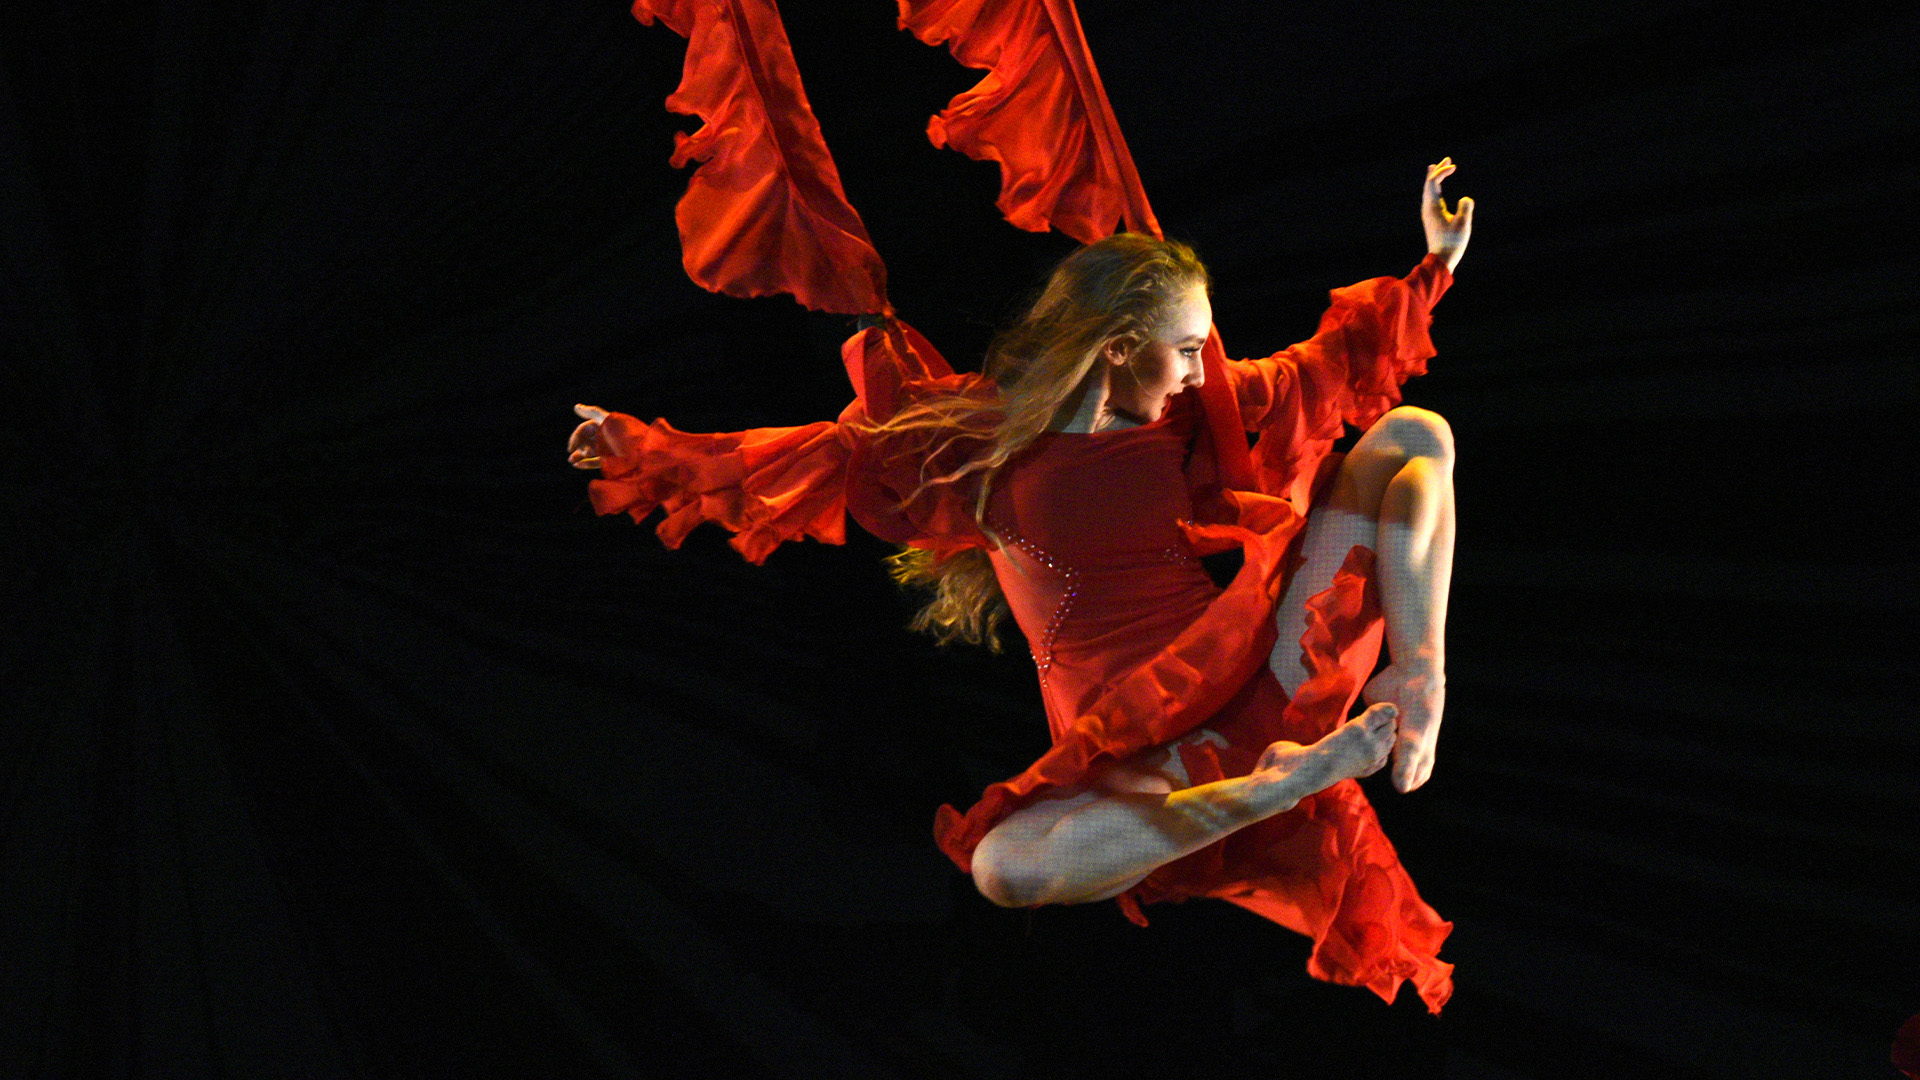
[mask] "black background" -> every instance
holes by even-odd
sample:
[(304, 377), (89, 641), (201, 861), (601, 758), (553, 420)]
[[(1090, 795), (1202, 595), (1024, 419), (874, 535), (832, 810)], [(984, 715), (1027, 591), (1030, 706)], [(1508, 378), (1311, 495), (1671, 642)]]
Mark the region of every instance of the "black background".
[[(872, 540), (790, 546), (753, 568), (705, 529), (675, 553), (624, 521), (594, 518), (562, 450), (576, 400), (712, 431), (831, 418), (848, 395), (835, 351), (848, 319), (701, 293), (681, 273), (671, 211), (686, 179), (666, 166), (683, 40), (603, 2), (28, 4), (0, 9), (0, 342), (3, 352), (0, 1075), (75, 1077), (1127, 1077), (1886, 1077), (1893, 1029), (1920, 1006), (1920, 799), (1909, 648), (1920, 570), (1903, 511), (1914, 495), (1916, 18), (1714, 3), (1087, 4), (1082, 20), (1158, 216), (1215, 269), (1217, 320), (1237, 356), (1306, 338), (1330, 288), (1414, 265), (1423, 166), (1451, 154), (1450, 195), (1477, 199), (1476, 237), (1434, 325), (1440, 355), (1407, 397), (1450, 418), (1459, 443), (1460, 542), (1450, 623), (1450, 716), (1433, 783), (1409, 798), (1368, 781), (1389, 832), (1428, 899), (1452, 921), (1458, 993), (1442, 1017), (1306, 978), (1306, 943), (1223, 903), (1155, 908), (1141, 931), (1108, 904), (1013, 913), (987, 905), (931, 844), (931, 812), (1023, 767), (1045, 742), (1030, 662), (913, 639)], [(887, 3), (790, 2), (784, 18), (847, 191), (888, 263), (895, 306), (964, 367), (1069, 241), (1017, 232), (996, 218), (994, 168), (927, 145), (924, 120), (978, 76), (894, 28)]]

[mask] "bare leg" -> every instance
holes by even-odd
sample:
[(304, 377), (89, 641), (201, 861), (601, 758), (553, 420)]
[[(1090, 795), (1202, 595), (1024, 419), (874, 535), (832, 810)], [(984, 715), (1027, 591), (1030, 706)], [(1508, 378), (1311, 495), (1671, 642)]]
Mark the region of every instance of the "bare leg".
[(1380, 577), (1390, 663), (1363, 690), (1367, 702), (1390, 701), (1401, 707), (1401, 717), (1392, 773), (1393, 786), (1404, 793), (1420, 787), (1431, 775), (1445, 696), (1444, 628), (1454, 546), (1455, 516), (1450, 457), (1444, 464), (1431, 457), (1416, 456), (1392, 479), (1382, 502), (1377, 566)]
[(1275, 675), (1291, 696), (1307, 678), (1298, 644), (1305, 627), (1305, 602), (1328, 587), (1351, 547), (1362, 544), (1375, 551), (1390, 663), (1363, 691), (1368, 703), (1391, 702), (1401, 709), (1392, 776), (1395, 787), (1404, 793), (1422, 785), (1431, 773), (1444, 700), (1444, 628), (1455, 532), (1452, 436), (1443, 418), (1425, 410), (1403, 407), (1390, 412), (1360, 439), (1344, 461), (1328, 500), (1311, 510), (1303, 545), (1304, 564), (1294, 577), (1278, 608), (1279, 637), (1271, 662)]
[(1141, 758), (1105, 777), (1102, 787), (1036, 803), (1013, 813), (986, 835), (973, 855), (973, 875), (980, 892), (998, 905), (1013, 907), (1106, 900), (1132, 887), (1152, 871), (1251, 824), (1294, 807), (1301, 799), (1346, 778), (1368, 775), (1384, 765), (1394, 744), (1394, 707), (1377, 705), (1309, 747), (1282, 741), (1268, 748), (1252, 774), (1188, 788), (1178, 756), (1160, 748), (1169, 761), (1149, 765)]

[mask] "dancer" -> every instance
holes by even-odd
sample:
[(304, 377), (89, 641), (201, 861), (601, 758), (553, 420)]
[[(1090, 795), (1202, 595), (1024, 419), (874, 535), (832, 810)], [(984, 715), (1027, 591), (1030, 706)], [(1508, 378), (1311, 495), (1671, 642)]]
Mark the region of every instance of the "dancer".
[[(846, 513), (884, 539), (910, 545), (899, 573), (937, 592), (917, 624), (947, 638), (986, 639), (1002, 596), (1033, 649), (1054, 746), (1023, 774), (991, 787), (967, 813), (941, 808), (936, 839), (990, 901), (1010, 907), (1116, 899), (1142, 925), (1141, 903), (1212, 895), (1238, 904), (1314, 938), (1313, 975), (1392, 997), (1407, 979), (1436, 1013), (1451, 991), (1450, 967), (1435, 955), (1450, 926), (1420, 900), (1354, 780), (1391, 764), (1394, 788), (1411, 792), (1431, 775), (1444, 698), (1444, 625), (1454, 530), (1451, 434), (1437, 414), (1397, 405), (1400, 385), (1433, 354), (1425, 326), (1470, 237), (1472, 200), (1449, 213), (1439, 189), (1456, 167), (1447, 158), (1429, 168), (1421, 202), (1429, 255), (1406, 279), (1376, 278), (1339, 291), (1315, 338), (1265, 359), (1222, 365), (1240, 427), (1256, 435), (1250, 489), (1222, 483), (1232, 452), (1200, 397), (1213, 336), (1206, 270), (1183, 245), (1123, 232), (1068, 256), (1024, 319), (994, 342), (984, 375), (952, 375), (927, 342), (893, 318), (860, 332), (844, 350), (860, 397), (837, 422), (723, 435), (695, 435), (584, 405), (568, 448), (573, 465), (604, 472), (592, 486), (597, 510), (642, 517), (665, 504), (662, 538), (674, 544), (701, 520), (725, 524), (751, 559), (798, 535), (835, 541)], [(1196, 557), (1239, 546), (1246, 561), (1230, 586), (1215, 586)], [(1330, 453), (1346, 422), (1365, 431), (1347, 455)], [(1383, 634), (1391, 663), (1371, 681)], [(1363, 686), (1370, 709), (1346, 718)]]

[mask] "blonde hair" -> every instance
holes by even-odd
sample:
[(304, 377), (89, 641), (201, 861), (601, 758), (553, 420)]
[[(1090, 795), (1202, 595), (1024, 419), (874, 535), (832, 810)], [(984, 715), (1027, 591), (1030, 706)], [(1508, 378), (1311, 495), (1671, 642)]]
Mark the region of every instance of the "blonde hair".
[[(948, 394), (918, 402), (870, 429), (876, 432), (923, 432), (948, 436), (924, 459), (930, 463), (957, 439), (983, 439), (985, 446), (951, 471), (923, 478), (908, 503), (932, 485), (951, 484), (980, 472), (973, 517), (997, 545), (999, 540), (985, 522), (986, 504), (998, 472), (1050, 425), (1063, 404), (1084, 384), (1107, 342), (1117, 339), (1141, 344), (1153, 337), (1180, 297), (1193, 288), (1211, 288), (1207, 270), (1188, 245), (1134, 233), (1119, 233), (1076, 251), (1060, 262), (1021, 320), (995, 337), (988, 349), (984, 371), (999, 388), (997, 400)], [(907, 548), (889, 559), (892, 577), (903, 586), (930, 588), (935, 595), (910, 623), (912, 629), (933, 634), (942, 644), (958, 639), (999, 651), (997, 628), (1008, 611), (985, 550), (970, 549), (942, 558), (925, 549)]]

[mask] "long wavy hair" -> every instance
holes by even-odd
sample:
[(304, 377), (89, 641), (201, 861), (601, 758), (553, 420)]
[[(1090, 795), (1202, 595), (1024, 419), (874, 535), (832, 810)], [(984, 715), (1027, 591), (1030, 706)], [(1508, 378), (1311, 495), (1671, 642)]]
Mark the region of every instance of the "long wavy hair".
[[(997, 545), (1000, 541), (984, 520), (987, 502), (997, 474), (1051, 424), (1062, 406), (1085, 384), (1107, 342), (1119, 339), (1132, 345), (1148, 341), (1170, 315), (1177, 300), (1194, 287), (1210, 289), (1210, 275), (1189, 246), (1136, 233), (1120, 233), (1074, 251), (1057, 265), (1037, 298), (1015, 324), (996, 335), (988, 349), (983, 371), (999, 389), (995, 400), (951, 394), (918, 402), (871, 429), (877, 432), (924, 432), (947, 443), (964, 438), (985, 442), (981, 449), (951, 471), (924, 477), (908, 503), (932, 485), (951, 484), (979, 472), (974, 518)], [(999, 651), (998, 627), (1009, 612), (985, 550), (970, 549), (942, 558), (927, 550), (908, 547), (889, 559), (891, 575), (901, 586), (931, 589), (933, 596), (910, 623), (912, 629), (932, 634), (942, 645), (957, 639)]]

